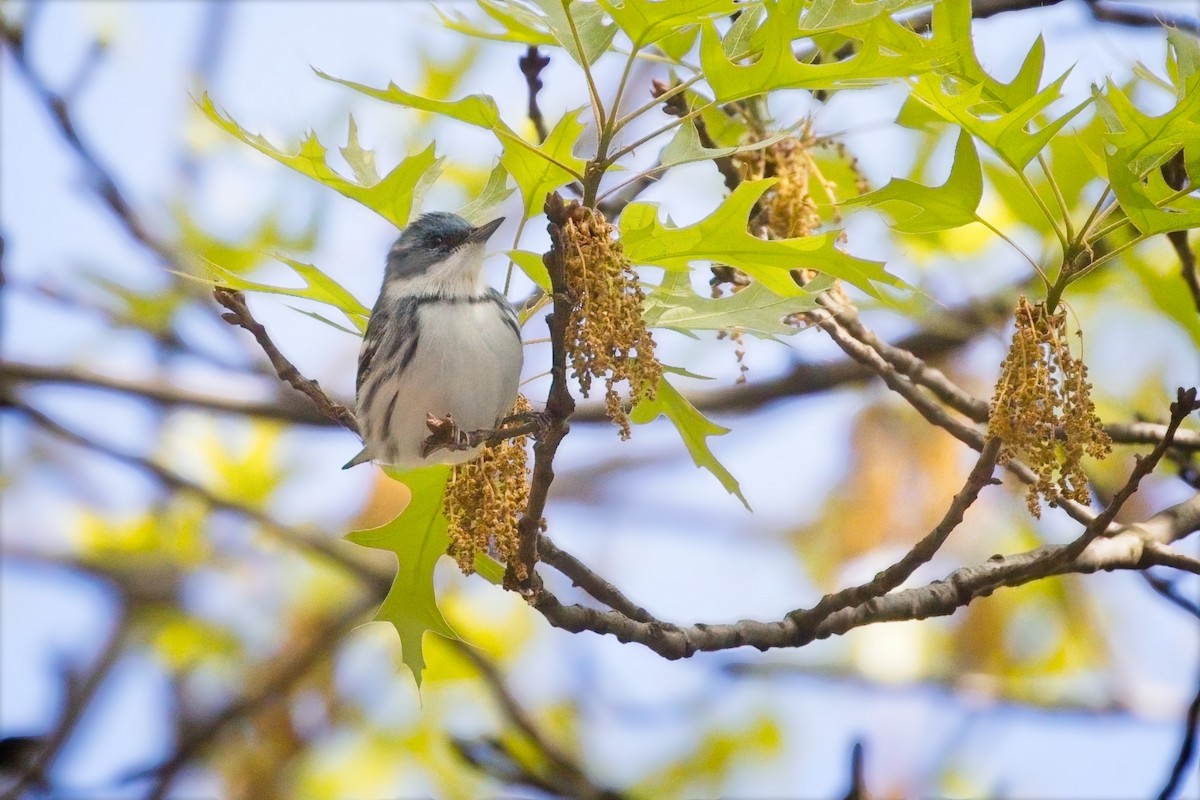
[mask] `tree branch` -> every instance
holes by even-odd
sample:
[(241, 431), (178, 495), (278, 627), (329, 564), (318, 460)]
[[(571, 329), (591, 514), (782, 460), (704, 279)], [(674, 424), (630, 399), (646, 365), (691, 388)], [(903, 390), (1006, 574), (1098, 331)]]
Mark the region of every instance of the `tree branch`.
[(284, 525), (257, 509), (220, 496), (200, 484), (191, 481), (169, 468), (141, 456), (120, 451), (67, 428), (36, 409), (13, 397), (0, 395), (0, 403), (20, 412), (49, 433), (67, 442), (99, 453), (147, 473), (169, 488), (193, 494), (213, 508), (233, 512), (250, 519), (262, 528), (263, 532), (293, 546), (328, 560), (363, 579), (369, 584), (385, 592), (390, 585), (392, 576), (361, 557), (353, 549), (344, 551), (337, 540), (329, 540)]
[(543, 257), (551, 281), (552, 309), (546, 318), (551, 340), (551, 381), (545, 409), (546, 427), (534, 444), (534, 462), (528, 506), (518, 522), (519, 550), (514, 564), (510, 564), (505, 576), (505, 587), (515, 589), (529, 597), (535, 596), (542, 590), (535, 569), (538, 558), (538, 541), (543, 525), (543, 515), (554, 473), (552, 463), (560, 443), (569, 430), (567, 421), (576, 407), (567, 382), (566, 329), (573, 306), (569, 296), (565, 276), (565, 265), (562, 254), (566, 246), (562, 229), (574, 204), (567, 204), (558, 193), (548, 195), (545, 207), (552, 247)]
[(73, 385), (139, 396), (163, 406), (193, 408), (297, 424), (323, 426), (331, 424), (329, 418), (319, 413), (312, 403), (300, 400), (290, 393), (265, 402), (236, 400), (231, 398), (185, 390), (164, 381), (150, 381), (132, 380), (99, 374), (76, 366), (50, 366), (18, 362), (0, 362), (0, 384), (25, 383)]
[(386, 592), (385, 587), (382, 592), (368, 592), (356, 602), (346, 607), (341, 613), (327, 619), (313, 633), (307, 645), (300, 649), (281, 654), (273, 664), (270, 676), (255, 690), (246, 694), (206, 720), (193, 726), (193, 731), (179, 742), (170, 756), (158, 765), (131, 777), (151, 775), (156, 777), (155, 785), (148, 796), (149, 800), (160, 800), (165, 796), (178, 772), (219, 736), (227, 726), (250, 714), (267, 702), (284, 694), (320, 660), (332, 656), (331, 642), (337, 641), (351, 628), (361, 623), (363, 616), (377, 605)]
[(230, 324), (244, 328), (252, 334), (268, 357), (280, 379), (309, 397), (321, 413), (361, 437), (359, 427), (353, 412), (349, 408), (330, 399), (316, 381), (305, 378), (297, 369), (277, 348), (264, 327), (254, 319), (247, 305), (243, 293), (218, 286), (212, 294), (218, 303), (229, 310), (220, 317)]
[(132, 623), (126, 614), (122, 614), (108, 638), (99, 656), (81, 681), (69, 676), (67, 680), (68, 689), (63, 712), (54, 730), (46, 738), (41, 748), (27, 768), (3, 796), (3, 800), (15, 800), (22, 797), (22, 792), (44, 779), (84, 713), (102, 684), (112, 670), (121, 655)]
[(640, 644), (669, 660), (688, 657), (699, 651), (719, 651), (747, 645), (763, 650), (779, 647), (800, 647), (815, 640), (843, 634), (858, 627), (883, 622), (918, 620), (951, 614), (978, 597), (987, 596), (1003, 586), (1017, 586), (1055, 575), (1126, 569), (1144, 570), (1158, 559), (1147, 547), (1148, 543), (1168, 544), (1200, 529), (1200, 494), (1111, 536), (1094, 539), (1074, 558), (1063, 563), (1057, 556), (1067, 545), (1051, 545), (1009, 556), (996, 556), (981, 565), (956, 569), (945, 578), (920, 587), (891, 592), (855, 606), (837, 610), (802, 627), (794, 620), (804, 612), (792, 612), (779, 621), (742, 620), (736, 623), (680, 625), (664, 622), (641, 622), (615, 611), (602, 611), (578, 605), (564, 605), (546, 592), (538, 596), (534, 605), (555, 626), (574, 633), (585, 631), (615, 636), (620, 642)]

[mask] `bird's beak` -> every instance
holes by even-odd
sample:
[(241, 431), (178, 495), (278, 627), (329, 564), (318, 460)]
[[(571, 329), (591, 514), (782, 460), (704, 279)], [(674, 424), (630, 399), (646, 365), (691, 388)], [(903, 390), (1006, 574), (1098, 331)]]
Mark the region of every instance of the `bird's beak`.
[(506, 219), (501, 217), (474, 228), (467, 238), (467, 241), (473, 243), (482, 243), (487, 241), (495, 232)]

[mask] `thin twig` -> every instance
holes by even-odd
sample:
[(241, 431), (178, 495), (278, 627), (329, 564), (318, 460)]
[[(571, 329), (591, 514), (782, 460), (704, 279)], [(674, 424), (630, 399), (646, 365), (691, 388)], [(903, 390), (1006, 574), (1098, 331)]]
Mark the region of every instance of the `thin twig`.
[(552, 777), (546, 782), (568, 797), (614, 800), (622, 796), (611, 790), (596, 786), (574, 759), (542, 732), (531, 717), (515, 698), (495, 664), (470, 645), (460, 642), (454, 642), (456, 649), (475, 666), (508, 720), (541, 755), (551, 767)]
[(1184, 721), (1184, 733), (1178, 754), (1173, 764), (1167, 781), (1158, 796), (1158, 800), (1172, 800), (1183, 785), (1187, 774), (1186, 769), (1196, 752), (1198, 732), (1200, 728), (1200, 678), (1198, 678), (1196, 692), (1187, 710)]
[(165, 796), (178, 772), (191, 761), (229, 725), (252, 713), (268, 701), (279, 697), (304, 676), (320, 659), (332, 657), (334, 650), (330, 644), (337, 641), (351, 628), (361, 622), (364, 614), (378, 603), (382, 595), (377, 592), (368, 592), (359, 600), (318, 626), (306, 646), (282, 654), (272, 666), (272, 674), (257, 689), (242, 696), (203, 722), (194, 726), (192, 733), (177, 744), (170, 756), (156, 766), (138, 774), (156, 776), (155, 785), (148, 796), (149, 800), (160, 800)]
[(63, 713), (55, 728), (45, 739), (42, 747), (27, 768), (3, 796), (3, 800), (14, 800), (22, 796), (23, 791), (44, 779), (101, 685), (110, 673), (121, 655), (130, 630), (131, 621), (127, 614), (122, 614), (106, 641), (103, 649), (83, 680), (77, 683), (72, 677), (67, 680), (68, 691)]
[(268, 357), (279, 378), (310, 398), (320, 412), (357, 435), (361, 436), (358, 423), (353, 412), (345, 406), (332, 400), (320, 387), (316, 381), (305, 378), (274, 344), (266, 330), (252, 315), (241, 292), (218, 286), (212, 294), (218, 303), (229, 310), (221, 318), (230, 324), (244, 328), (252, 334)]
[(542, 562), (551, 566), (570, 579), (572, 583), (600, 602), (604, 603), (615, 611), (640, 622), (652, 623), (657, 622), (656, 618), (645, 609), (628, 599), (619, 589), (591, 570), (574, 556), (560, 548), (544, 534), (539, 537), (539, 555)]
[(1142, 571), (1141, 576), (1152, 589), (1169, 602), (1200, 620), (1200, 604), (1181, 595), (1172, 583), (1161, 578), (1149, 571)]
[(791, 612), (788, 617), (803, 629), (841, 609), (857, 606), (873, 598), (886, 594), (901, 585), (922, 565), (929, 562), (945, 542), (951, 532), (961, 523), (966, 511), (976, 500), (984, 487), (998, 482), (993, 476), (1001, 445), (1000, 439), (992, 438), (986, 442), (974, 467), (969, 474), (964, 486), (954, 497), (939, 524), (898, 561), (880, 572), (869, 582), (828, 595), (810, 609)]

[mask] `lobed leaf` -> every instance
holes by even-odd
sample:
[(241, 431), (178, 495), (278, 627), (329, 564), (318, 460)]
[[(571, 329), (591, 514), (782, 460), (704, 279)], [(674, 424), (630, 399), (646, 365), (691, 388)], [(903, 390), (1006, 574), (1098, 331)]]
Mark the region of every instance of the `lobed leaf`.
[(749, 505), (740, 489), (739, 483), (717, 459), (708, 446), (707, 437), (728, 434), (728, 429), (711, 422), (668, 382), (665, 377), (660, 379), (655, 398), (651, 400), (642, 399), (634, 406), (629, 415), (630, 420), (636, 424), (646, 424), (661, 416), (666, 416), (678, 431), (697, 467), (706, 469), (717, 478), (726, 491), (738, 498), (749, 511)]
[(386, 474), (410, 487), (412, 499), (403, 512), (390, 522), (376, 528), (351, 532), (344, 538), (358, 545), (393, 552), (398, 562), (397, 574), (374, 619), (392, 624), (400, 637), (403, 661), (410, 669), (419, 688), (425, 666), (423, 643), (425, 632), (432, 632), (451, 639), (459, 638), (446, 621), (437, 605), (433, 582), (434, 570), (449, 544), (448, 525), (442, 511), (442, 496), (450, 474), (449, 466), (434, 466), (402, 472), (385, 467)]
[(240, 291), (251, 291), (282, 295), (306, 299), (332, 306), (342, 311), (353, 325), (361, 332), (365, 331), (369, 310), (341, 285), (313, 265), (302, 263), (280, 256), (275, 258), (290, 267), (304, 282), (304, 286), (296, 288), (276, 286), (248, 280), (216, 263), (206, 262), (205, 266), (211, 276), (208, 280), (180, 273), (185, 277), (196, 279), (214, 286), (221, 286)]
[(731, 14), (741, 8), (735, 0), (624, 0), (620, 5), (610, 0), (599, 0), (599, 4), (611, 17), (617, 26), (632, 42), (634, 51), (655, 43), (667, 36), (692, 28), (701, 21)]
[(765, 339), (775, 339), (777, 335), (792, 335), (800, 329), (783, 321), (784, 317), (816, 308), (816, 295), (831, 286), (833, 279), (823, 275), (804, 287), (806, 294), (795, 296), (781, 296), (772, 292), (760, 283), (754, 282), (729, 297), (712, 299), (696, 294), (686, 272), (669, 271), (664, 274), (662, 283), (647, 294), (642, 315), (648, 327), (666, 328), (690, 335), (695, 331), (737, 329)]
[(951, 52), (936, 38), (926, 39), (886, 15), (875, 17), (863, 24), (842, 29), (840, 34), (859, 43), (856, 52), (848, 58), (824, 63), (804, 63), (797, 60), (792, 49), (792, 40), (796, 33), (794, 20), (785, 17), (779, 6), (767, 6), (766, 19), (752, 38), (760, 47), (756, 60), (748, 64), (735, 63), (726, 53), (715, 25), (710, 21), (703, 24), (700, 48), (700, 60), (705, 77), (719, 102), (739, 100), (781, 89), (825, 89), (870, 86), (886, 80), (918, 74), (930, 70)]
[(778, 240), (764, 240), (747, 233), (747, 220), (756, 202), (777, 179), (741, 183), (709, 217), (686, 227), (667, 227), (658, 221), (656, 205), (632, 202), (620, 216), (621, 240), (625, 253), (634, 263), (684, 271), (694, 261), (715, 261), (741, 269), (778, 295), (796, 297), (806, 293), (790, 275), (791, 269), (810, 268), (847, 281), (873, 297), (880, 297), (876, 284), (904, 287), (904, 283), (884, 270), (882, 263), (858, 258), (836, 249), (837, 233)]
[(965, 130), (960, 133), (950, 174), (941, 186), (928, 187), (903, 178), (894, 178), (881, 189), (844, 201), (843, 207), (866, 206), (884, 209), (892, 216), (894, 229), (907, 233), (928, 233), (956, 228), (977, 221), (976, 211), (982, 198), (983, 186), (981, 165), (971, 136)]
[[(407, 224), (413, 208), (419, 199), (419, 190), (430, 182), (430, 174), (439, 171), (441, 159), (434, 156), (434, 145), (402, 161), (382, 179), (369, 184), (348, 179), (334, 171), (326, 161), (326, 148), (312, 132), (302, 141), (298, 153), (282, 152), (261, 135), (250, 133), (218, 109), (206, 92), (198, 102), (201, 111), (218, 126), (241, 141), (282, 164), (366, 206), (400, 229)], [(367, 153), (358, 146), (355, 132), (355, 140), (346, 146), (359, 166), (350, 165), (356, 170), (366, 168)], [(373, 171), (373, 153), (370, 158)]]

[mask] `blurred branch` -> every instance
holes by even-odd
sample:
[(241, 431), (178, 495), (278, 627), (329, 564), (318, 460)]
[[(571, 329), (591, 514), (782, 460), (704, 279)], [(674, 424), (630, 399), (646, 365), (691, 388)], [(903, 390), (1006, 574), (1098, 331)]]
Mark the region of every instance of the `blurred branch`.
[(0, 395), (0, 403), (25, 415), (41, 428), (58, 438), (73, 444), (99, 453), (147, 473), (172, 490), (184, 491), (195, 495), (214, 508), (239, 514), (258, 524), (263, 532), (285, 543), (324, 558), (344, 568), (377, 589), (385, 592), (391, 581), (390, 570), (378, 570), (372, 563), (358, 556), (358, 551), (348, 547), (344, 552), (340, 541), (326, 539), (285, 525), (273, 519), (260, 510), (220, 496), (200, 484), (191, 481), (172, 470), (145, 457), (123, 452), (68, 429), (39, 411), (10, 395)]
[(321, 659), (332, 657), (335, 651), (332, 644), (340, 640), (348, 630), (361, 623), (364, 615), (380, 602), (386, 592), (385, 588), (365, 593), (357, 602), (351, 604), (316, 628), (305, 646), (279, 654), (271, 662), (271, 673), (255, 690), (246, 694), (206, 720), (189, 725), (193, 732), (182, 738), (170, 755), (160, 764), (133, 777), (153, 775), (157, 781), (148, 796), (149, 800), (160, 800), (165, 796), (178, 772), (218, 738), (219, 734), (232, 723), (251, 715), (265, 704), (284, 695)]
[[(29, 61), (26, 42), (32, 20), (27, 19), (22, 29), (0, 16), (0, 37), (13, 55), (14, 63), (30, 88), (48, 112), (64, 141), (83, 163), (90, 176), (94, 190), (131, 237), (169, 263), (174, 261), (174, 254), (170, 248), (147, 230), (116, 183), (111, 173), (102, 163), (94, 151), (84, 140), (77, 127), (67, 100), (48, 86)], [(72, 83), (77, 86), (88, 77), (85, 73), (77, 74)], [(85, 63), (91, 67), (100, 62), (92, 60)]]
[(1142, 577), (1151, 588), (1169, 602), (1175, 605), (1184, 611), (1200, 619), (1200, 604), (1190, 599), (1183, 597), (1178, 591), (1173, 583), (1165, 580), (1148, 571), (1141, 572)]
[(67, 687), (64, 709), (55, 728), (44, 740), (42, 747), (27, 768), (3, 796), (3, 800), (16, 800), (27, 789), (44, 780), (53, 764), (102, 684), (112, 670), (122, 653), (131, 625), (129, 616), (122, 613), (104, 645), (99, 656), (82, 679), (68, 672), (66, 681)]
[(528, 105), (527, 116), (534, 126), (539, 142), (544, 142), (548, 135), (546, 123), (538, 103), (538, 94), (543, 87), (543, 83), (540, 78), (541, 73), (550, 62), (549, 56), (542, 55), (536, 45), (529, 45), (524, 55), (519, 58), (518, 63), (521, 72), (525, 79), (528, 93)]
[(1178, 754), (1173, 764), (1167, 781), (1158, 796), (1158, 800), (1172, 800), (1182, 787), (1187, 774), (1186, 769), (1196, 752), (1198, 732), (1200, 728), (1200, 677), (1198, 677), (1196, 692), (1185, 714), (1182, 740)]
[[(1014, 587), (1055, 575), (1126, 569), (1141, 570), (1164, 561), (1163, 554), (1149, 544), (1167, 545), (1200, 529), (1200, 493), (1188, 500), (1171, 507), (1138, 524), (1125, 526), (1115, 535), (1091, 539), (1077, 556), (1064, 562), (1059, 555), (1071, 545), (1050, 545), (1010, 556), (995, 556), (979, 566), (957, 568), (944, 579), (922, 586), (890, 593), (810, 621), (803, 610), (794, 611), (777, 621), (742, 620), (736, 623), (680, 625), (663, 622), (640, 622), (615, 611), (606, 612), (578, 605), (565, 606), (545, 591), (533, 599), (534, 606), (555, 626), (574, 633), (585, 631), (614, 635), (619, 641), (640, 644), (669, 660), (688, 657), (699, 651), (714, 651), (749, 646), (762, 650), (778, 647), (797, 647), (870, 624), (916, 620), (950, 615), (976, 598), (987, 596), (1003, 586)], [(796, 619), (809, 621), (805, 627), (797, 624)]]
[(623, 794), (596, 786), (572, 757), (563, 751), (541, 731), (513, 695), (494, 663), (484, 656), (473, 647), (463, 642), (454, 642), (456, 650), (474, 665), (489, 688), (507, 719), (541, 755), (551, 767), (551, 774), (547, 779), (537, 775), (538, 781), (565, 797), (599, 800), (618, 800)]
[(241, 327), (250, 332), (266, 354), (280, 379), (309, 397), (321, 413), (361, 437), (358, 424), (353, 412), (349, 408), (330, 399), (316, 381), (305, 378), (297, 369), (277, 348), (264, 327), (254, 319), (241, 292), (219, 287), (214, 290), (213, 295), (217, 302), (228, 310), (221, 318), (230, 324)]
[(852, 747), (850, 762), (850, 786), (844, 800), (871, 800), (866, 788), (864, 773), (864, 749), (861, 741), (856, 741)]
[(298, 424), (322, 426), (332, 423), (310, 403), (300, 401), (293, 395), (283, 395), (268, 401), (245, 401), (181, 389), (164, 381), (144, 381), (124, 379), (103, 375), (76, 366), (49, 366), (18, 362), (0, 362), (0, 384), (22, 383), (35, 384), (60, 384), (80, 386), (139, 396), (164, 406), (189, 407)]

